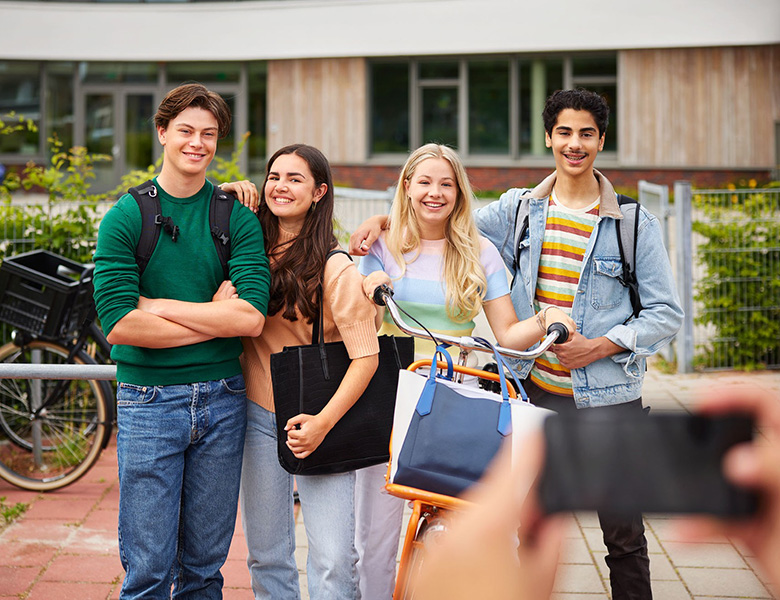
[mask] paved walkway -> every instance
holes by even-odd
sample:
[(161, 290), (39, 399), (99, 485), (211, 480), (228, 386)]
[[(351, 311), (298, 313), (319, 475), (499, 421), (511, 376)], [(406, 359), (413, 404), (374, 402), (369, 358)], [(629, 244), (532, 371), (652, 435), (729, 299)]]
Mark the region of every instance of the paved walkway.
[[(0, 600), (117, 600), (123, 573), (117, 554), (116, 530), (118, 497), (115, 448), (113, 442), (96, 465), (80, 482), (56, 492), (40, 494), (19, 490), (0, 480), (0, 494), (6, 504), (27, 503), (30, 507), (21, 518), (0, 532)], [(654, 517), (647, 519), (653, 586), (657, 600), (690, 600), (746, 598), (772, 598), (751, 556), (730, 543), (686, 544), (676, 541), (672, 518)], [(556, 600), (607, 600), (609, 595), (608, 575), (603, 561), (604, 549), (595, 514), (575, 514), (556, 586)], [(648, 374), (644, 392), (646, 402), (657, 409), (688, 410), (700, 388), (739, 382), (749, 382), (780, 398), (780, 373), (737, 374), (731, 373), (682, 376), (663, 375), (651, 370)], [(225, 569), (225, 600), (251, 599), (245, 562), (246, 546), (239, 523)], [(305, 597), (305, 537), (298, 516), (300, 548), (296, 551)]]

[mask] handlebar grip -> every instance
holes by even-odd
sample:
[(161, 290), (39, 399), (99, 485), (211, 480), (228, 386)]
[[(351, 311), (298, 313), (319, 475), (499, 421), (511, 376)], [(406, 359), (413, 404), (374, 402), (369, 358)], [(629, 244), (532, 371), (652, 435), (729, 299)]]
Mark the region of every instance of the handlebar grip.
[(555, 343), (557, 344), (564, 343), (568, 339), (569, 335), (568, 328), (564, 324), (559, 322), (551, 323), (547, 330), (547, 336), (555, 332), (559, 335)]
[(386, 306), (385, 295), (392, 297), (393, 295), (393, 290), (387, 284), (383, 284), (374, 289), (373, 299), (374, 303), (380, 306)]

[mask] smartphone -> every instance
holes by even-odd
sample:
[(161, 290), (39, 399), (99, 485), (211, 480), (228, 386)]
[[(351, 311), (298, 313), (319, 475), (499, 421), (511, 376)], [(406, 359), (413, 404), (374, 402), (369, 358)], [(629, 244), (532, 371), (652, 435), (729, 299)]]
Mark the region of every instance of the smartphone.
[(754, 420), (746, 415), (705, 416), (674, 412), (627, 415), (589, 410), (580, 414), (551, 416), (544, 421), (546, 456), (539, 483), (540, 501), (545, 512), (597, 510), (621, 514), (654, 513), (704, 514), (736, 518), (749, 516), (755, 512), (758, 504), (756, 494), (726, 481), (722, 471), (722, 458), (733, 445), (753, 440)]

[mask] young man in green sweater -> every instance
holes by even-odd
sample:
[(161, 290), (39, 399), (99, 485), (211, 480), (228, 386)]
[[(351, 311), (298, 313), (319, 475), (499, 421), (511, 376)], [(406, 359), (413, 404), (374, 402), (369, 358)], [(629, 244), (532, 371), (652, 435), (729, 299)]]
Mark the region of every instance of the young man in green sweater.
[(222, 598), (221, 567), (227, 556), (235, 523), (246, 419), (245, 388), (239, 360), (242, 349), (239, 336), (258, 336), (263, 329), (270, 281), (261, 228), (255, 215), (236, 201), (230, 217), (229, 281), (225, 277), (210, 231), (209, 210), (213, 187), (204, 174), (216, 152), (217, 140), (230, 132), (230, 110), (222, 98), (199, 84), (186, 84), (171, 91), (160, 104), (154, 119), (164, 156), (162, 170), (152, 183), (169, 226), (161, 229), (156, 248), (142, 274), (135, 260), (141, 229), (141, 208), (130, 194), (123, 195), (101, 222), (95, 259), (95, 299), (101, 323), (113, 347), (112, 358), (117, 362), (117, 447), (120, 487), (119, 526), (120, 557), (126, 572), (120, 599), (169, 598), (173, 585), (175, 597)]

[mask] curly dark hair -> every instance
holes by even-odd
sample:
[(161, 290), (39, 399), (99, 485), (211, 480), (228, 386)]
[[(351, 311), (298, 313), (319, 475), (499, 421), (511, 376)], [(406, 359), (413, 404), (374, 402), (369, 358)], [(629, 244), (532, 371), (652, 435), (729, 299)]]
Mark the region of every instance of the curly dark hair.
[(609, 123), (609, 107), (605, 99), (597, 93), (581, 88), (566, 90), (558, 90), (548, 97), (542, 114), (545, 131), (552, 136), (552, 130), (556, 123), (559, 113), (566, 109), (583, 110), (588, 111), (593, 116), (601, 138), (605, 133)]
[(320, 298), (320, 291), (327, 254), (338, 245), (333, 229), (334, 196), (331, 170), (327, 158), (316, 148), (303, 144), (292, 144), (278, 150), (268, 159), (263, 194), (272, 165), (280, 155), (295, 154), (306, 162), (312, 174), (316, 188), (325, 183), (328, 189), (317, 203), (316, 210), (310, 210), (306, 215), (302, 228), (295, 239), (287, 243), (279, 243), (280, 231), (278, 218), (271, 212), (265, 201), (261, 202), (258, 214), (263, 230), (267, 256), (276, 258), (271, 263), (271, 289), (268, 310), (269, 316), (282, 311), (285, 319), (292, 321), (297, 320), (296, 307), (310, 323), (317, 317)]
[(213, 114), (218, 124), (218, 135), (220, 139), (226, 137), (230, 131), (232, 120), (230, 109), (224, 99), (218, 94), (209, 90), (200, 83), (188, 83), (177, 87), (170, 91), (161, 102), (154, 117), (154, 126), (167, 129), (169, 123), (188, 107), (197, 107), (208, 111)]

